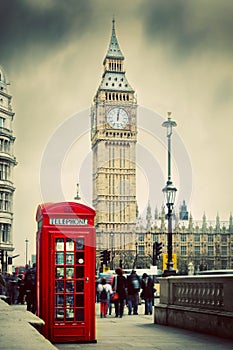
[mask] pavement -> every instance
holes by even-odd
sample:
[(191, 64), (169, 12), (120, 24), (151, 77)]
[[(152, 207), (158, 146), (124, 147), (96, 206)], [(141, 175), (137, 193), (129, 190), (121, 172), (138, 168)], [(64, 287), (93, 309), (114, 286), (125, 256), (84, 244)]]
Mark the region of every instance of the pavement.
[(37, 328), (41, 327), (45, 322), (39, 318), (32, 313), (26, 310), (26, 305), (9, 305), (4, 301), (0, 299), (0, 349), (3, 350), (56, 350), (56, 347), (52, 344), (38, 332)]
[(121, 318), (115, 318), (114, 314), (105, 318), (99, 318), (99, 306), (97, 303), (97, 344), (88, 343), (90, 344), (53, 344), (60, 350), (75, 350), (79, 349), (98, 350), (147, 350), (151, 349), (156, 350), (194, 350), (198, 349), (211, 350), (221, 350), (226, 349), (233, 350), (233, 341), (213, 336), (176, 328), (158, 325), (153, 323), (153, 315), (144, 315), (144, 306), (143, 304), (139, 306), (139, 315), (127, 315), (127, 308), (125, 308), (125, 315)]
[(52, 344), (39, 333), (35, 328), (42, 325), (43, 321), (36, 316), (26, 310), (26, 305), (9, 305), (0, 299), (0, 350), (53, 350), (74, 350), (78, 349), (101, 350), (147, 350), (151, 349), (156, 350), (196, 350), (194, 349), (215, 350), (226, 349), (233, 350), (233, 341), (226, 339), (176, 328), (158, 325), (153, 323), (153, 315), (144, 315), (144, 304), (140, 305), (138, 315), (128, 315), (125, 307), (125, 315), (121, 318), (115, 318), (114, 314), (105, 318), (100, 318), (99, 313), (99, 304), (96, 305), (97, 315), (96, 319), (97, 329), (97, 343), (73, 344), (66, 343), (60, 344)]

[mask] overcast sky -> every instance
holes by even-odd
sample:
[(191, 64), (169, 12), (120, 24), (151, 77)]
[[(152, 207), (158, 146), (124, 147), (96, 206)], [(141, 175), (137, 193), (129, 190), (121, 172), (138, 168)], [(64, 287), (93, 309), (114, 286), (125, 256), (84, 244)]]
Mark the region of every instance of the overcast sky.
[(80, 182), (82, 199), (91, 205), (91, 177), (86, 174), (90, 173), (91, 155), (89, 129), (89, 116), (91, 103), (101, 80), (103, 69), (102, 63), (109, 45), (113, 14), (116, 20), (116, 32), (120, 47), (125, 57), (126, 78), (136, 91), (139, 108), (138, 119), (139, 124), (137, 169), (138, 183), (143, 190), (138, 193), (139, 210), (142, 214), (149, 199), (153, 210), (157, 205), (159, 210), (162, 204), (162, 189), (166, 180), (166, 134), (161, 124), (168, 111), (172, 111), (172, 116), (177, 122), (176, 132), (173, 136), (174, 149), (172, 176), (178, 190), (177, 209), (184, 198), (195, 220), (201, 220), (204, 212), (209, 220), (215, 220), (218, 212), (221, 220), (228, 220), (232, 209), (233, 183), (232, 179), (233, 79), (233, 2), (229, 0), (120, 0), (116, 1), (102, 0), (0, 0), (1, 15), (0, 64), (5, 70), (9, 83), (9, 90), (13, 97), (15, 149), (18, 164), (14, 172), (15, 191), (14, 202), (14, 237), (15, 253), (21, 256), (15, 260), (15, 264), (25, 263), (25, 238), (29, 239), (29, 254), (35, 252), (36, 212), (37, 205), (43, 201), (72, 200), (76, 190), (76, 182)]

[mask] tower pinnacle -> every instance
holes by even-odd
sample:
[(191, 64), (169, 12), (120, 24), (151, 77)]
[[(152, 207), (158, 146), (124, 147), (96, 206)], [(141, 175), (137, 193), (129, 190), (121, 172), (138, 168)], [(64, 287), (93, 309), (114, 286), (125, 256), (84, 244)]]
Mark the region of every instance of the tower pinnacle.
[(118, 41), (116, 36), (115, 27), (115, 20), (113, 17), (112, 24), (112, 32), (109, 46), (105, 60), (107, 58), (115, 58), (119, 59), (124, 60), (124, 57), (120, 49)]

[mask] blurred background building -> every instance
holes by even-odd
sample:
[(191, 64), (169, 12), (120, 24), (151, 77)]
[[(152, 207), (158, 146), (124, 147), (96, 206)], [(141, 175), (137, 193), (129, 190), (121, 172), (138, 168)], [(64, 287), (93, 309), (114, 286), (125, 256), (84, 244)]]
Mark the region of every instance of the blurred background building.
[(13, 169), (16, 164), (16, 160), (14, 156), (13, 149), (15, 138), (13, 135), (12, 124), (14, 116), (14, 112), (12, 110), (11, 101), (12, 97), (8, 91), (8, 84), (5, 73), (1, 67), (0, 69), (0, 249), (1, 267), (2, 271), (7, 271), (7, 265), (12, 263), (12, 251), (14, 250), (13, 243), (12, 225), (13, 221), (13, 195), (15, 188), (13, 182)]

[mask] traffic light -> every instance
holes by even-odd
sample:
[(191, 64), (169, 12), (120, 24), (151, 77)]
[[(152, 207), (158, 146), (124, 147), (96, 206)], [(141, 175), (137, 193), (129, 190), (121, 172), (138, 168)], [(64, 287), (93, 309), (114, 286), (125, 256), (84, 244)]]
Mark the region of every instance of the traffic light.
[(12, 257), (9, 256), (8, 259), (8, 265), (12, 265)]
[(107, 265), (108, 263), (109, 261), (110, 263), (110, 251), (106, 250), (104, 250), (100, 252), (100, 260), (103, 265)]
[(107, 264), (107, 250), (104, 250), (103, 253), (103, 262), (106, 266)]
[(160, 242), (156, 242), (156, 253), (157, 259), (159, 259), (161, 254), (162, 254), (162, 243)]
[(100, 259), (101, 263), (104, 263), (104, 252), (106, 251), (100, 251)]
[(159, 261), (160, 257), (160, 256), (162, 252), (162, 243), (160, 242), (155, 242), (153, 245), (153, 265), (155, 266), (157, 262), (158, 259)]
[(103, 262), (106, 266), (108, 263), (109, 261), (110, 263), (110, 251), (106, 250), (104, 250), (103, 253)]
[(109, 264), (110, 260), (110, 254), (111, 254), (109, 250), (107, 250), (107, 261)]

